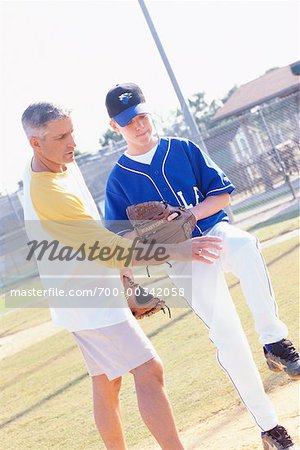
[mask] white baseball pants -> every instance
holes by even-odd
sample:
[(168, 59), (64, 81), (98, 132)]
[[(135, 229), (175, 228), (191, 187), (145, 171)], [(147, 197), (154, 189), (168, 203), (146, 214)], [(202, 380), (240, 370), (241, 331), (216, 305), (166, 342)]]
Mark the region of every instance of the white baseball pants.
[(191, 307), (209, 329), (209, 336), (217, 349), (217, 359), (238, 392), (242, 400), (259, 427), (264, 431), (271, 429), (278, 424), (276, 413), (272, 404), (264, 390), (263, 384), (253, 358), (225, 279), (224, 272), (232, 271), (240, 280), (244, 295), (253, 315), (256, 329), (260, 335), (260, 340), (262, 344), (278, 341), (287, 335), (287, 328), (279, 319), (277, 315), (277, 309), (267, 271), (255, 238), (249, 234), (223, 221), (214, 227), (206, 234), (222, 236), (223, 240), (223, 249), (221, 258), (212, 265), (208, 265), (196, 262), (190, 263), (172, 263), (172, 267), (168, 268), (168, 273), (174, 284), (179, 288), (184, 288), (184, 296)]

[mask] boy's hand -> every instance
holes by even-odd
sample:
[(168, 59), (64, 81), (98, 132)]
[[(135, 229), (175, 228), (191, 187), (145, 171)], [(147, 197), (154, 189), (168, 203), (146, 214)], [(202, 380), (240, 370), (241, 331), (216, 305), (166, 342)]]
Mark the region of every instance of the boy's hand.
[(193, 213), (181, 206), (174, 207), (165, 202), (159, 201), (152, 201), (150, 202), (145, 202), (129, 206), (126, 210), (129, 220), (134, 227), (139, 237), (145, 242), (150, 242), (154, 241), (157, 243), (174, 244), (185, 241), (190, 238), (196, 224), (196, 219)]

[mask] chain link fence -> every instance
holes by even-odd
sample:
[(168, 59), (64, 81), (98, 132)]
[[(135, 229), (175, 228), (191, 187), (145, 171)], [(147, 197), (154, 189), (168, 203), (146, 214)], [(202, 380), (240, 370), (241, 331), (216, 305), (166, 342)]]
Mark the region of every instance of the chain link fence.
[(299, 188), (300, 148), (299, 144), (300, 140), (299, 119), (300, 93), (296, 93), (281, 99), (277, 99), (268, 104), (259, 106), (238, 116), (225, 120), (208, 129), (202, 129), (202, 137), (205, 143), (206, 151), (211, 157), (223, 170), (234, 184), (236, 188), (232, 195), (232, 210), (234, 215), (238, 215), (241, 210), (249, 214), (253, 213), (253, 206), (261, 204), (266, 208), (274, 201), (279, 203), (284, 200), (296, 198)]

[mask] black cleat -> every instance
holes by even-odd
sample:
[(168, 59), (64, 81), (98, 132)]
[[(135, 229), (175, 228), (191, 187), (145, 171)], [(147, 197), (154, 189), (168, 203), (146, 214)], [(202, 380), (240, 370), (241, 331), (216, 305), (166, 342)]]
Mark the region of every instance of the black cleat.
[(261, 433), (263, 445), (264, 450), (297, 450), (298, 448), (293, 442), (291, 438), (284, 427), (278, 425), (271, 430)]
[(293, 345), (288, 339), (283, 339), (275, 343), (268, 344), (263, 347), (264, 353), (269, 369), (275, 372), (285, 371), (289, 376), (291, 378), (300, 379), (300, 363), (299, 354)]

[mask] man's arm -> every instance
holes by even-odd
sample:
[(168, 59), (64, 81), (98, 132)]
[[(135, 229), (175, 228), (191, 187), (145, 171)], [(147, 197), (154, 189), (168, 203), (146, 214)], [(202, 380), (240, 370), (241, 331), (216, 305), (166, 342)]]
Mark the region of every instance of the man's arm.
[(195, 238), (180, 245), (165, 245), (161, 244), (151, 245), (143, 244), (137, 240), (135, 242), (117, 235), (106, 229), (89, 215), (80, 199), (72, 193), (68, 192), (55, 184), (51, 186), (47, 183), (39, 183), (32, 187), (31, 192), (32, 202), (39, 217), (43, 228), (53, 237), (63, 244), (78, 249), (83, 243), (86, 249), (91, 249), (97, 242), (97, 249), (106, 248), (105, 257), (96, 260), (110, 268), (122, 268), (128, 266), (141, 266), (162, 264), (166, 260), (177, 260), (188, 261), (193, 259), (203, 261), (211, 250), (218, 249), (220, 240)]
[(215, 236), (204, 236), (200, 237), (196, 237), (180, 243), (172, 244), (157, 244), (153, 245), (149, 244), (143, 244), (139, 242), (135, 244), (132, 251), (131, 266), (157, 265), (170, 260), (179, 261), (189, 261), (193, 260), (208, 264), (213, 264), (214, 260), (219, 258), (222, 247), (222, 239)]

